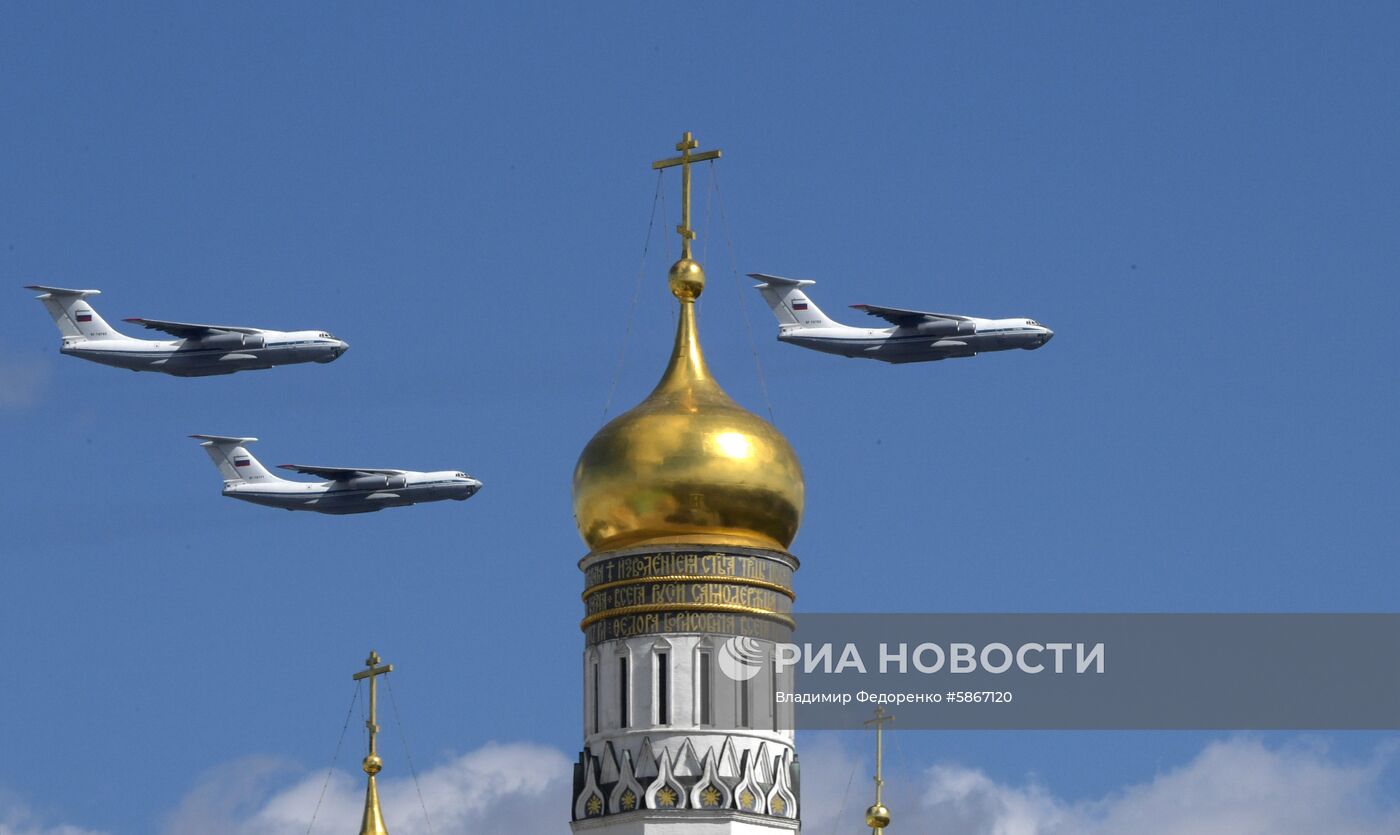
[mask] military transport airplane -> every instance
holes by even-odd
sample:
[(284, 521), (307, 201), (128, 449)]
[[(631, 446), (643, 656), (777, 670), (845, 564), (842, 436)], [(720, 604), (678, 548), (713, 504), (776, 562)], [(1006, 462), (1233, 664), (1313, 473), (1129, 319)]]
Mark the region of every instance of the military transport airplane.
[(763, 282), (756, 286), (779, 321), (778, 340), (823, 352), (879, 360), (892, 363), (905, 363), (974, 356), (978, 353), (1019, 348), (1033, 351), (1053, 338), (1054, 332), (1032, 319), (988, 319), (859, 304), (851, 307), (884, 319), (894, 326), (889, 328), (859, 328), (838, 323), (826, 316), (801, 288), (816, 282), (754, 273), (749, 276)]
[(269, 472), (245, 447), (257, 438), (206, 435), (192, 435), (208, 453), (224, 479), (223, 495), (253, 503), (290, 510), (306, 510), (339, 515), (380, 511), (384, 508), (450, 499), (464, 501), (476, 493), (483, 484), (461, 471), (417, 472), (393, 469), (347, 468), (284, 464), (281, 468), (329, 479), (323, 482), (306, 482), (283, 479)]
[(61, 353), (134, 371), (154, 371), (185, 377), (217, 375), (305, 362), (330, 363), (346, 351), (349, 344), (323, 331), (284, 332), (248, 327), (196, 324), (138, 318), (123, 320), (172, 335), (174, 340), (141, 340), (117, 332), (87, 302), (86, 297), (99, 294), (100, 290), (76, 290), (27, 284), (26, 289), (43, 291), (37, 298), (45, 305), (62, 334)]

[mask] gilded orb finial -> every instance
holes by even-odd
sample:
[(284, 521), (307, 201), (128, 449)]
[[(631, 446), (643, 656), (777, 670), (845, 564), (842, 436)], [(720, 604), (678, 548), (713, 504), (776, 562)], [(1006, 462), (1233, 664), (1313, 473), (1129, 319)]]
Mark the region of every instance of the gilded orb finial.
[(690, 258), (682, 258), (671, 267), (668, 277), (668, 282), (671, 292), (683, 303), (693, 302), (700, 296), (704, 289), (705, 277), (703, 270), (699, 263)]
[(865, 722), (865, 726), (874, 726), (876, 734), (876, 742), (875, 803), (867, 809), (865, 816), (866, 825), (872, 829), (874, 835), (882, 835), (884, 828), (891, 824), (891, 811), (882, 803), (883, 778), (882, 774), (883, 754), (883, 726), (893, 721), (895, 717), (886, 715), (882, 707), (877, 707), (874, 718)]
[(594, 552), (656, 544), (728, 545), (784, 551), (796, 535), (803, 507), (804, 485), (800, 465), (787, 440), (770, 424), (733, 402), (709, 373), (698, 338), (695, 301), (704, 290), (704, 270), (691, 254), (691, 163), (720, 158), (720, 150), (692, 153), (699, 144), (688, 131), (676, 146), (681, 156), (652, 163), (653, 170), (681, 166), (682, 186), (681, 258), (669, 269), (668, 284), (681, 306), (673, 352), (660, 381), (647, 399), (602, 428), (583, 450), (574, 473), (574, 512), (581, 535)]
[(892, 820), (889, 809), (882, 804), (875, 804), (867, 809), (865, 817), (866, 825), (878, 832), (889, 825)]

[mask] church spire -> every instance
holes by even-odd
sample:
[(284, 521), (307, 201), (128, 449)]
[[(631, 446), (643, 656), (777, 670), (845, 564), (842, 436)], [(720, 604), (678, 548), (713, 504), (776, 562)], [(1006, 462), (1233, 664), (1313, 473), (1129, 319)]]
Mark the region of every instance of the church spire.
[(369, 715), (366, 721), (368, 732), (368, 753), (363, 761), (362, 768), (368, 776), (365, 805), (360, 835), (389, 835), (381, 813), (375, 777), (382, 769), (382, 760), (377, 753), (377, 735), (380, 729), (377, 723), (377, 677), (393, 670), (392, 664), (380, 665), (381, 658), (373, 650), (365, 661), (367, 668), (352, 675), (353, 680), (369, 679)]
[(886, 716), (882, 707), (877, 707), (874, 718), (863, 723), (867, 726), (874, 725), (876, 735), (875, 803), (866, 810), (866, 823), (872, 830), (874, 835), (883, 835), (885, 829), (891, 822), (890, 810), (883, 805), (882, 798), (883, 781), (882, 772), (883, 750), (883, 725), (894, 720), (895, 716)]

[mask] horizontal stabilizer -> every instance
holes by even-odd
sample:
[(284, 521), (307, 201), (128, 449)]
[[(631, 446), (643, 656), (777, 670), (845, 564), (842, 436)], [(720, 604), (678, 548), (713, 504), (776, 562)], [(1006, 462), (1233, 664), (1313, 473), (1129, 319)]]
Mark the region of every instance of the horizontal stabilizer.
[(828, 318), (802, 288), (816, 283), (812, 280), (787, 278), (760, 273), (750, 273), (750, 277), (764, 282), (755, 286), (778, 320), (781, 329), (796, 326), (838, 326), (836, 322)]
[(213, 333), (225, 332), (229, 333), (256, 334), (265, 333), (262, 329), (238, 326), (215, 325), (177, 322), (134, 317), (123, 319), (127, 322), (141, 325), (149, 329), (162, 331), (178, 338), (189, 339), (198, 339)]
[(40, 291), (52, 297), (61, 297), (72, 296), (83, 297), (100, 294), (102, 291), (95, 289), (72, 289), (53, 287), (41, 285), (25, 285), (25, 289)]
[(761, 281), (768, 286), (797, 287), (815, 284), (814, 280), (784, 278), (782, 277), (759, 273), (749, 273), (749, 277)]
[(96, 289), (69, 289), (36, 284), (26, 285), (26, 289), (42, 291), (36, 298), (47, 310), (61, 334), (65, 346), (90, 340), (124, 340), (129, 338), (114, 330), (85, 299), (101, 293)]
[(190, 437), (204, 441), (201, 445), (222, 475), (226, 486), (251, 482), (268, 482), (281, 480), (274, 476), (245, 447), (258, 439), (247, 437), (195, 434)]

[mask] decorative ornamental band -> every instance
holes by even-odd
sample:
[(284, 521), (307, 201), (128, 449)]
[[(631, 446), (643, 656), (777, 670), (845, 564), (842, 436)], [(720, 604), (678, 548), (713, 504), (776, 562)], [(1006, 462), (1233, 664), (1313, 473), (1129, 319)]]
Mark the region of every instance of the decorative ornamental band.
[(699, 633), (747, 636), (765, 640), (788, 640), (794, 628), (792, 578), (798, 562), (791, 555), (762, 549), (683, 546), (662, 547), (593, 554), (581, 561), (586, 587), (581, 596), (586, 609), (580, 626), (590, 646), (608, 640), (668, 633)]
[(595, 646), (603, 642), (645, 636), (690, 633), (748, 637), (753, 639), (777, 642), (791, 641), (794, 628), (790, 617), (764, 612), (752, 614), (710, 610), (677, 611), (671, 606), (662, 611), (625, 614), (610, 612), (582, 627), (587, 646)]
[(599, 621), (609, 618), (640, 614), (670, 612), (711, 612), (747, 615), (760, 618), (770, 619), (786, 626), (790, 629), (795, 629), (795, 621), (789, 615), (746, 606), (731, 604), (644, 604), (636, 606), (625, 607), (595, 614), (584, 618), (580, 625), (582, 630)]
[(758, 611), (786, 614), (791, 612), (793, 604), (791, 598), (771, 589), (728, 582), (689, 582), (685, 583), (647, 583), (617, 587), (599, 592), (588, 597), (585, 607), (585, 616), (600, 615), (609, 612), (635, 611), (638, 606), (651, 605), (675, 609), (686, 606), (703, 606), (711, 609), (723, 605), (735, 605)]
[(782, 560), (772, 553), (753, 549), (743, 553), (689, 549), (673, 551), (645, 551), (584, 560), (585, 588), (590, 589), (617, 581), (655, 579), (672, 575), (687, 575), (716, 580), (723, 579), (764, 581), (790, 589), (796, 562), (789, 556)]
[(729, 577), (717, 577), (713, 575), (683, 574), (650, 576), (606, 582), (587, 588), (580, 596), (586, 602), (592, 595), (614, 588), (651, 583), (712, 583), (718, 580), (730, 585), (746, 585), (766, 589), (780, 593), (795, 601), (795, 594), (790, 588), (779, 583), (756, 579)]

